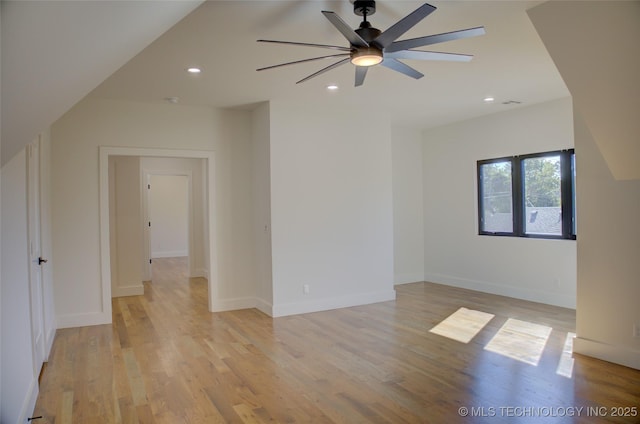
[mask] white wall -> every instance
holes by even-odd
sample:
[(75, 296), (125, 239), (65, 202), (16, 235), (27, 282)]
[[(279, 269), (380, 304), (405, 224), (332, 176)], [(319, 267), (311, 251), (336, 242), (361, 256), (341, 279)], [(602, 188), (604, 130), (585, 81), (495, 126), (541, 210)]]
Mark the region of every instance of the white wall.
[(394, 250), (394, 283), (399, 284), (424, 281), (424, 247), (423, 172), (422, 155), (422, 138), (419, 130), (414, 129), (394, 127), (392, 131), (393, 204)]
[[(640, 369), (640, 338), (633, 338), (634, 325), (640, 326), (640, 309), (637, 304), (640, 297), (639, 277), (640, 273), (640, 225), (637, 220), (640, 215), (640, 122), (637, 115), (640, 104), (639, 84), (640, 62), (638, 55), (619, 53), (637, 50), (637, 41), (640, 37), (640, 2), (608, 2), (546, 2), (528, 12), (574, 99), (575, 140), (577, 168), (578, 237), (577, 242), (578, 271), (575, 352)], [(581, 34), (577, 38), (566, 34)]]
[(640, 180), (618, 182), (612, 174), (604, 157), (578, 111), (576, 111), (576, 141), (578, 222), (578, 279), (575, 351), (609, 361), (640, 369), (640, 338), (633, 338), (634, 325), (640, 326), (640, 309), (637, 304), (640, 297), (640, 242)]
[(270, 314), (272, 310), (273, 297), (272, 261), (271, 238), (271, 189), (270, 166), (270, 109), (268, 103), (264, 103), (256, 108), (252, 113), (252, 137), (251, 141), (252, 155), (252, 185), (254, 231), (255, 279), (257, 284), (256, 299), (256, 305), (260, 310)]
[(478, 235), (477, 213), (476, 166), (478, 160), (555, 150), (573, 147), (573, 125), (571, 100), (567, 98), (513, 110), (430, 130), (424, 131), (424, 205), (425, 277), (429, 281), (572, 308), (576, 307), (576, 241), (484, 236)]
[(0, 422), (12, 423), (23, 422), (33, 409), (38, 392), (37, 376), (34, 377), (31, 331), (29, 280), (29, 264), (27, 236), (27, 183), (26, 156), (24, 148), (1, 168), (1, 249), (2, 255), (1, 282), (1, 320), (2, 360), (1, 381), (2, 393)]
[[(278, 105), (277, 117), (266, 105), (253, 112), (227, 111), (159, 104), (147, 104), (88, 98), (79, 104), (53, 126), (53, 209), (56, 297), (56, 307), (60, 326), (85, 325), (110, 321), (100, 306), (102, 287), (100, 280), (97, 179), (98, 167), (96, 156), (99, 146), (118, 146), (215, 150), (216, 211), (215, 229), (218, 263), (215, 310), (258, 306), (268, 312), (279, 315), (393, 299), (393, 240), (390, 124), (381, 118), (364, 129), (348, 114), (328, 106), (321, 109), (294, 104)], [(268, 244), (259, 248), (263, 267), (256, 269), (256, 240)], [(271, 272), (270, 256), (281, 277), (269, 285)], [(300, 273), (311, 287), (311, 294), (303, 295)], [(270, 231), (277, 222), (279, 231), (269, 247)], [(337, 125), (328, 131), (326, 120), (335, 120)], [(291, 252), (302, 255), (302, 261), (286, 256)], [(253, 213), (255, 203), (259, 203), (257, 215)], [(319, 157), (325, 157), (329, 162), (318, 162)], [(361, 120), (371, 119), (363, 112)]]
[[(344, 110), (337, 97), (335, 103), (322, 106), (275, 102), (270, 105), (271, 202), (273, 277), (273, 314), (277, 316), (396, 299), (393, 284), (393, 234), (390, 124), (386, 119), (352, 109)], [(310, 294), (302, 294), (305, 283), (310, 286)]]
[(188, 216), (189, 210), (188, 177), (179, 175), (151, 175), (149, 179), (151, 188), (148, 193), (151, 241), (151, 258), (179, 257), (188, 256)]
[[(2, 359), (2, 340), (3, 340), (1, 331), (2, 327), (2, 314), (0, 309), (0, 398), (2, 400), (2, 370), (3, 366)], [(2, 304), (2, 257), (1, 242), (0, 245), (0, 308)], [(0, 175), (0, 228), (2, 224), (1, 203), (1, 172)], [(2, 113), (1, 100), (0, 103), (0, 136), (2, 133), (2, 118), (1, 120)], [(2, 8), (0, 4), (0, 35), (2, 32)], [(2, 418), (2, 402), (0, 401), (0, 421)], [(2, 92), (2, 85), (1, 70), (0, 73), (0, 92)], [(1, 135), (0, 138), (0, 163), (2, 163), (1, 146)], [(1, 58), (2, 56), (0, 47), (0, 70), (2, 69), (1, 62), (2, 62)]]
[(211, 230), (216, 236), (219, 269), (217, 271), (219, 286), (215, 288), (218, 299), (217, 308), (230, 307), (252, 297), (254, 289), (252, 285), (253, 263), (250, 255), (252, 243), (251, 194), (251, 176), (247, 171), (251, 158), (248, 152), (250, 143), (250, 118), (248, 112), (215, 110), (203, 107), (192, 107), (164, 104), (148, 104), (87, 98), (78, 104), (52, 126), (52, 207), (53, 245), (56, 262), (54, 269), (55, 303), (59, 327), (88, 325), (110, 322), (111, 316), (102, 310), (102, 285), (100, 267), (98, 146), (208, 150), (215, 151), (215, 196), (220, 209), (209, 214), (217, 220)]
[(113, 297), (140, 295), (144, 293), (142, 273), (143, 239), (143, 225), (141, 211), (142, 204), (141, 197), (141, 177), (140, 158), (136, 156), (115, 156), (109, 158), (110, 196), (109, 212), (110, 222), (111, 293)]
[(252, 172), (251, 168), (252, 160), (251, 142), (252, 136), (252, 123), (251, 112), (225, 112), (222, 138), (226, 143), (221, 143), (216, 155), (217, 178), (225, 182), (224, 192), (218, 191), (216, 208), (219, 218), (217, 227), (218, 239), (225, 244), (218, 242), (218, 261), (222, 274), (219, 274), (220, 281), (226, 283), (219, 286), (220, 298), (225, 300), (219, 305), (221, 309), (232, 309), (253, 307), (255, 303), (256, 283), (253, 278), (255, 274), (253, 216)]

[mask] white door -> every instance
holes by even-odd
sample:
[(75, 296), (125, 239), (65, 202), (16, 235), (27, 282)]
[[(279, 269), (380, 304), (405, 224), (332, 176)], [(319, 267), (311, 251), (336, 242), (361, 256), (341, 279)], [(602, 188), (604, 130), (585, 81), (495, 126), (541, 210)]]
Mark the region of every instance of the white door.
[(27, 158), (27, 191), (28, 225), (29, 248), (30, 260), (29, 279), (32, 340), (35, 375), (38, 375), (45, 360), (45, 345), (42, 278), (41, 268), (45, 262), (41, 256), (40, 225), (40, 185), (39, 140), (36, 141), (27, 146), (28, 153)]

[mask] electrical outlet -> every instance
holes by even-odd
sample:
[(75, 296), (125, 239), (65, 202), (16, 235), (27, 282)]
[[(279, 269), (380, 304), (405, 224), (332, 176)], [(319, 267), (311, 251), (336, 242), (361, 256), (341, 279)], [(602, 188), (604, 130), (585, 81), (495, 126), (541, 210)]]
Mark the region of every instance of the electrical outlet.
[(310, 292), (310, 285), (308, 284), (304, 284), (303, 287), (303, 294), (308, 295)]

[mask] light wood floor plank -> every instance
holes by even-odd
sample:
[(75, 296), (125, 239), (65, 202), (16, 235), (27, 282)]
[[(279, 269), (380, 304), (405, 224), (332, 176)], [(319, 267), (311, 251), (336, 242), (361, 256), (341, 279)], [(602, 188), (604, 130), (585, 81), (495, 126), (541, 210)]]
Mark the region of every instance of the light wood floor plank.
[[(254, 309), (211, 314), (207, 309), (207, 281), (188, 278), (185, 258), (154, 259), (152, 282), (145, 282), (145, 295), (113, 299), (113, 325), (58, 330), (48, 365), (44, 368), (35, 414), (45, 417), (38, 423), (270, 423), (472, 423), (509, 421), (500, 417), (500, 407), (640, 407), (640, 371), (573, 354), (574, 366), (571, 379), (556, 373), (568, 332), (575, 332), (575, 313), (571, 310), (429, 283), (417, 283), (397, 286), (397, 301), (274, 319)], [(552, 328), (537, 367), (484, 349), (509, 318)], [(495, 315), (467, 344), (428, 331), (462, 307)], [(555, 417), (553, 423), (640, 422), (640, 417), (566, 417)], [(457, 411), (460, 407), (494, 409), (498, 417), (461, 417)], [(530, 418), (511, 422), (538, 422)]]

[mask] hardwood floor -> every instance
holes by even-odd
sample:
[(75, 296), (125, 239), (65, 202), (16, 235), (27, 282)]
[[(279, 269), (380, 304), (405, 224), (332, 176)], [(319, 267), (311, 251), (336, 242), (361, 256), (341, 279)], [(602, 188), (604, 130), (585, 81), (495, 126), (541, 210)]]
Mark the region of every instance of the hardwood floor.
[[(575, 362), (571, 379), (556, 373), (568, 332), (574, 332), (575, 313), (571, 310), (422, 282), (397, 287), (397, 301), (317, 313), (273, 319), (254, 309), (211, 314), (207, 310), (207, 281), (187, 278), (184, 258), (154, 260), (153, 283), (145, 283), (145, 295), (113, 299), (113, 325), (58, 330), (49, 362), (41, 378), (40, 394), (34, 414), (44, 416), (38, 423), (248, 423), (277, 422), (314, 423), (429, 423), (530, 422), (559, 423), (640, 422), (640, 371), (574, 354)], [(483, 349), (509, 318), (553, 327), (537, 367)], [(462, 307), (496, 315), (468, 344), (428, 332), (434, 326)], [(615, 411), (627, 416), (613, 418)]]

